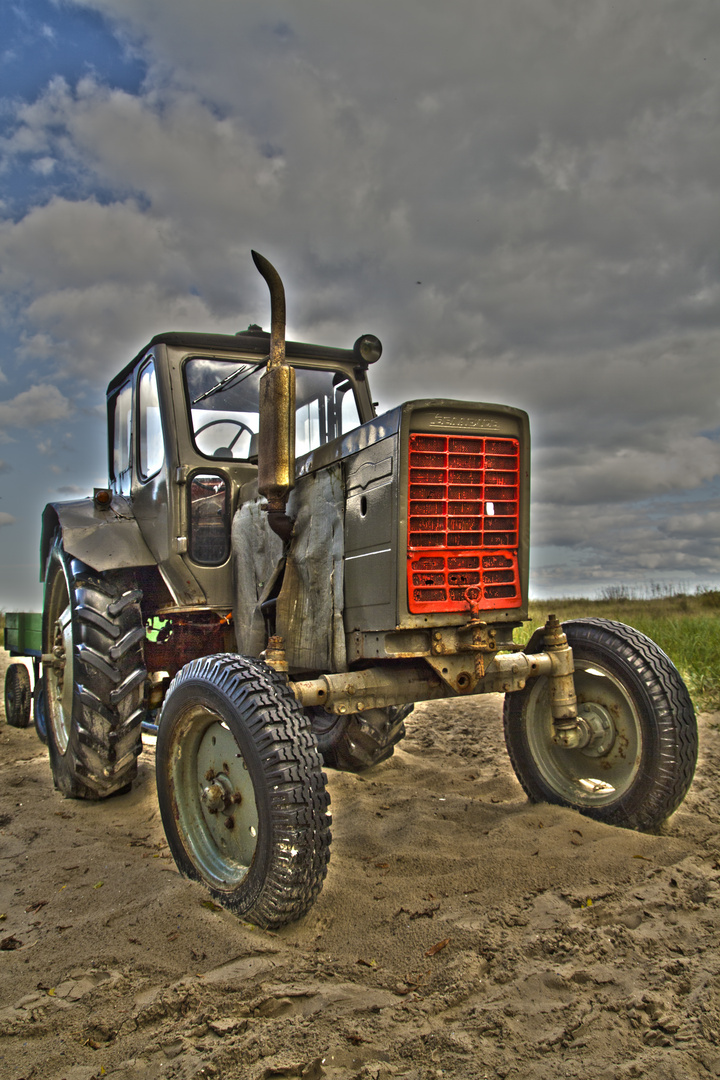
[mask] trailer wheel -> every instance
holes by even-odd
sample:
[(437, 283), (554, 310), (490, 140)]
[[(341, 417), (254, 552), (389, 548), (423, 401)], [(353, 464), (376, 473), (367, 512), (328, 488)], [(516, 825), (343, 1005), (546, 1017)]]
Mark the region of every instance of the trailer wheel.
[(11, 663), (7, 669), (5, 677), (5, 694), (4, 699), (6, 720), (8, 725), (18, 728), (25, 728), (30, 724), (31, 710), (31, 701), (30, 674), (24, 663)]
[(504, 713), (505, 738), (513, 768), (530, 801), (567, 805), (608, 824), (654, 831), (677, 809), (690, 787), (697, 759), (698, 737), (693, 707), (686, 686), (671, 661), (652, 640), (624, 624), (600, 619), (578, 619), (563, 625), (573, 651), (578, 712), (589, 730), (591, 739), (584, 748), (565, 749), (554, 742), (547, 678), (530, 679), (523, 690), (506, 695)]
[(34, 693), (33, 702), (33, 715), (36, 733), (38, 737), (43, 744), (47, 744), (48, 740), (47, 735), (47, 720), (45, 702), (44, 681), (42, 677), (37, 677)]
[(156, 756), (158, 798), (167, 840), (180, 873), (204, 884), (219, 904), (263, 928), (277, 928), (304, 916), (319, 895), (327, 870), (331, 835), (325, 779), (308, 720), (282, 677), (260, 661), (231, 654), (220, 654), (191, 661), (173, 680), (166, 695), (159, 722)]
[(43, 663), (45, 711), (50, 762), (56, 787), (65, 797), (99, 799), (128, 790), (136, 774), (141, 742), (142, 701), (146, 676), (143, 660), (144, 625), (139, 603), (141, 595), (131, 575), (124, 571), (96, 572), (66, 553), (58, 536), (51, 549), (47, 567), (43, 621), (43, 654), (55, 653), (55, 663)]
[(310, 709), (312, 729), (325, 765), (339, 770), (359, 772), (388, 759), (393, 755), (395, 746), (406, 734), (404, 721), (414, 707), (410, 704), (369, 710), (344, 716), (332, 713), (320, 707)]

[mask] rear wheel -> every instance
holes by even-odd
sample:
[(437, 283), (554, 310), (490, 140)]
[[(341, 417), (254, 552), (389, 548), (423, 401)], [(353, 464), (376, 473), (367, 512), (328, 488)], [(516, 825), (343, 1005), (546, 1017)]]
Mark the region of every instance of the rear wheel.
[(393, 755), (395, 746), (406, 734), (404, 719), (412, 712), (413, 704), (367, 710), (363, 712), (344, 716), (332, 713), (320, 707), (310, 709), (312, 729), (326, 766), (341, 770), (359, 772), (388, 759)]
[(143, 661), (144, 625), (139, 603), (141, 596), (131, 575), (124, 571), (98, 573), (65, 552), (58, 537), (50, 552), (46, 577), (43, 622), (43, 654), (54, 654), (55, 661), (43, 663), (44, 709), (50, 761), (56, 788), (66, 797), (99, 799), (128, 790), (137, 772), (137, 758), (141, 750), (142, 703), (146, 673)]
[(24, 663), (11, 663), (6, 672), (5, 681), (5, 714), (8, 725), (18, 728), (24, 728), (29, 725), (31, 714), (31, 703), (32, 699), (29, 672)]
[(220, 904), (260, 926), (273, 929), (302, 917), (317, 898), (327, 871), (330, 839), (328, 803), (320, 757), (306, 716), (289, 689), (286, 680), (260, 661), (226, 653), (194, 660), (177, 674), (167, 692), (160, 717), (156, 750), (158, 799), (167, 840), (180, 872), (204, 884)]
[(671, 660), (648, 637), (623, 624), (600, 619), (582, 619), (566, 623), (563, 627), (573, 651), (578, 713), (589, 739), (584, 747), (567, 749), (555, 742), (547, 678), (530, 679), (524, 689), (505, 696), (504, 719), (506, 742), (515, 773), (530, 799), (571, 806), (592, 817), (616, 825), (648, 830), (655, 829), (679, 807), (691, 784), (697, 757), (698, 739), (694, 711), (687, 689)]

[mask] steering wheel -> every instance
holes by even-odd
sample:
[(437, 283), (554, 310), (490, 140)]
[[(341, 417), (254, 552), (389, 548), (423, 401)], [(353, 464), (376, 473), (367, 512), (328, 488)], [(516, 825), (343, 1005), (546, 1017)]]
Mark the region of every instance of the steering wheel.
[(244, 431), (248, 432), (251, 438), (255, 433), (246, 423), (234, 418), (230, 418), (224, 419), (214, 419), (208, 422), (201, 427), (195, 430), (196, 437), (212, 427), (223, 424), (231, 424), (239, 429), (237, 433), (227, 445), (227, 449), (232, 452), (234, 446)]

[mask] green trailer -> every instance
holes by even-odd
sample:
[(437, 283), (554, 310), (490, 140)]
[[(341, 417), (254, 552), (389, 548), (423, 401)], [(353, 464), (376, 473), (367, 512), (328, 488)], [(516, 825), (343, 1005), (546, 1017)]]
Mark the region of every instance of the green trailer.
[[(34, 719), (36, 730), (41, 740), (46, 743), (46, 730), (43, 685), (41, 674), (42, 650), (42, 615), (38, 613), (15, 612), (5, 614), (4, 646), (12, 659), (5, 676), (5, 713), (7, 724), (24, 729)], [(25, 660), (31, 660), (33, 680), (31, 685), (30, 670)]]

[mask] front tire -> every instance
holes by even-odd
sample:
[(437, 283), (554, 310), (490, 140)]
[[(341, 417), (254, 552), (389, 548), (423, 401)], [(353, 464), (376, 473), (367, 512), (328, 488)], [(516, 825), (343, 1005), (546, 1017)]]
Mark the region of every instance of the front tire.
[(686, 686), (668, 656), (649, 638), (624, 624), (601, 619), (578, 619), (562, 625), (573, 651), (578, 714), (585, 718), (594, 736), (584, 748), (566, 749), (554, 742), (547, 678), (530, 679), (523, 690), (506, 695), (504, 711), (505, 740), (515, 773), (530, 800), (570, 806), (587, 815), (610, 824), (645, 830), (655, 830), (679, 807), (691, 784), (697, 758), (698, 740), (694, 710)]
[(44, 702), (49, 755), (55, 786), (67, 798), (100, 799), (129, 790), (137, 771), (137, 758), (141, 750), (142, 704), (146, 674), (143, 659), (144, 625), (139, 603), (141, 595), (131, 575), (124, 571), (96, 572), (64, 551), (61, 540), (56, 538), (48, 559), (43, 617), (43, 654), (55, 654), (55, 662), (43, 664)]
[(328, 867), (330, 838), (328, 803), (321, 760), (306, 716), (283, 678), (261, 661), (232, 654), (220, 654), (192, 661), (178, 673), (167, 692), (159, 722), (156, 755), (158, 799), (168, 844), (181, 874), (204, 884), (218, 903), (264, 928), (277, 928), (304, 916), (319, 895)]

